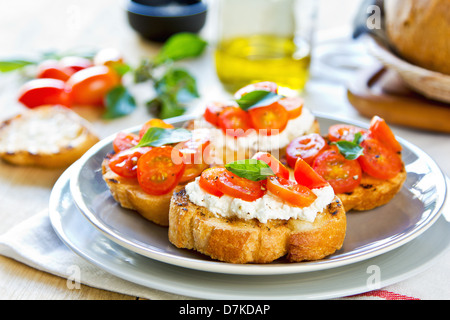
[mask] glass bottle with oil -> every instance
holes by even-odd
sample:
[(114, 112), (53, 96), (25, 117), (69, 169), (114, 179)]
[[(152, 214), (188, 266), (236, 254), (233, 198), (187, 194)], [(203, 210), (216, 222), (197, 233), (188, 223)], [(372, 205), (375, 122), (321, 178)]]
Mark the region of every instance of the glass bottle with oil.
[(303, 89), (309, 77), (309, 69), (311, 57), (311, 47), (313, 34), (317, 0), (219, 0), (218, 9), (218, 41), (215, 54), (216, 69), (218, 77), (226, 89), (232, 92), (252, 82), (267, 81), (275, 81), (279, 86), (298, 91)]

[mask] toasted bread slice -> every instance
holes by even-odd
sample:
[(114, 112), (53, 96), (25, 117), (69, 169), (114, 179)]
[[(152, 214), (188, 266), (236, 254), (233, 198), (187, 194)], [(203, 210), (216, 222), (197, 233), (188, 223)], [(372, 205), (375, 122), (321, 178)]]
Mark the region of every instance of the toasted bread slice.
[(404, 167), (402, 169), (395, 177), (388, 180), (383, 180), (372, 177), (364, 173), (363, 174), (360, 185), (351, 192), (337, 195), (341, 200), (347, 212), (351, 210), (361, 211), (370, 210), (386, 204), (392, 200), (392, 199), (400, 190), (407, 177), (407, 173)]
[[(109, 166), (109, 159), (107, 156), (102, 163), (102, 170), (103, 178), (111, 192), (114, 199), (124, 208), (134, 210), (146, 219), (155, 223), (156, 224), (167, 227), (169, 223), (169, 208), (172, 195), (172, 192), (162, 195), (151, 195), (143, 191), (136, 179), (129, 179), (121, 177), (112, 171)], [(175, 192), (184, 187), (181, 185), (175, 188)]]
[(169, 239), (176, 247), (196, 250), (214, 259), (231, 263), (269, 263), (285, 256), (289, 262), (297, 262), (307, 260), (318, 260), (332, 254), (342, 247), (346, 232), (346, 217), (344, 209), (338, 197), (323, 211), (319, 213), (313, 223), (295, 219), (285, 220), (270, 220), (266, 223), (260, 223), (257, 219), (247, 220), (237, 218), (227, 219), (215, 215), (205, 208), (192, 203), (184, 188), (174, 193), (171, 202), (169, 214)]
[(14, 117), (3, 122), (0, 126), (0, 157), (9, 163), (20, 165), (30, 165), (51, 168), (60, 168), (67, 167), (82, 156), (89, 148), (99, 141), (98, 137), (95, 135), (89, 127), (89, 123), (71, 110), (62, 106), (43, 106), (37, 108), (28, 110)]

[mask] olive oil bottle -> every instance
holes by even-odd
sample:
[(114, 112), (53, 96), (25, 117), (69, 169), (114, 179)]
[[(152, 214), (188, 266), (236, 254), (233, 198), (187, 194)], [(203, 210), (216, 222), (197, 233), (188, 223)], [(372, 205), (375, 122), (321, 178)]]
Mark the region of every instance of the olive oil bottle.
[(215, 54), (215, 62), (217, 74), (221, 82), (228, 91), (233, 92), (249, 83), (261, 81), (275, 81), (279, 86), (298, 91), (303, 89), (309, 77), (310, 55), (310, 48), (307, 42), (296, 43), (292, 37), (283, 37), (272, 35), (257, 35), (238, 37), (224, 40), (218, 44)]

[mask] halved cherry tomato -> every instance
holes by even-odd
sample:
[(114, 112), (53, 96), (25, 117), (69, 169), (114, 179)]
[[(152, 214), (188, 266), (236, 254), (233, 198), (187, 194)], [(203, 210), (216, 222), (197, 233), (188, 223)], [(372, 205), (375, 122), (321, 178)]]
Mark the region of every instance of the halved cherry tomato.
[(377, 140), (372, 138), (369, 138), (364, 140), (361, 144), (363, 148), (363, 155), (357, 158), (363, 171), (376, 178), (386, 180), (395, 177), (401, 170), (403, 166), (401, 158), (398, 154), (384, 146), (382, 143)]
[(220, 197), (223, 195), (223, 191), (222, 193), (218, 188), (217, 184), (219, 177), (227, 170), (223, 167), (215, 167), (213, 168), (209, 168), (203, 171), (200, 176), (199, 182), (199, 186), (208, 193), (215, 196)]
[(145, 147), (143, 148), (129, 149), (121, 151), (112, 156), (109, 163), (109, 166), (112, 171), (122, 177), (127, 178), (137, 178), (137, 164), (140, 157), (152, 148)]
[(186, 168), (180, 182), (185, 182), (191, 180), (196, 177), (200, 175), (202, 171), (209, 167), (208, 163), (209, 159), (209, 149), (210, 141), (208, 136), (197, 132), (193, 131), (191, 139), (177, 144), (175, 147), (177, 149), (182, 153), (183, 157), (182, 161), (186, 164)]
[(75, 73), (68, 79), (67, 83), (71, 88), (70, 97), (73, 104), (80, 105), (85, 105), (102, 106), (104, 103), (104, 98), (109, 91), (120, 84), (120, 78), (113, 70), (105, 66), (94, 66), (79, 71)]
[(225, 105), (219, 102), (212, 102), (208, 104), (207, 105), (204, 113), (204, 117), (206, 121), (217, 127), (218, 125), (218, 120), (220, 113), (224, 110), (225, 106)]
[(59, 65), (63, 67), (64, 68), (70, 68), (73, 72), (71, 73), (74, 73), (83, 69), (93, 66), (93, 65), (92, 61), (86, 58), (77, 56), (68, 56), (61, 58), (59, 61)]
[(288, 169), (277, 159), (272, 155), (270, 153), (264, 152), (257, 152), (252, 158), (254, 159), (263, 161), (269, 165), (272, 170), (275, 174), (275, 175), (285, 179), (289, 179), (290, 174)]
[(42, 62), (38, 65), (37, 69), (37, 73), (36, 78), (47, 78), (58, 79), (66, 82), (75, 71), (70, 68), (62, 66), (57, 60), (50, 59)]
[(327, 181), (328, 181), (333, 188), (336, 194), (345, 193), (353, 191), (360, 183), (362, 175), (361, 167), (357, 160), (347, 160), (337, 149), (333, 148), (328, 150), (327, 150), (318, 155), (314, 161), (313, 169)]
[(165, 122), (164, 120), (156, 118), (155, 118), (147, 121), (142, 127), (139, 133), (139, 137), (142, 138), (143, 135), (147, 132), (149, 128), (154, 127), (171, 129), (175, 127), (174, 126)]
[[(153, 195), (159, 195), (166, 194), (174, 189), (178, 184), (185, 170), (185, 165), (183, 162), (176, 164), (171, 160), (172, 153), (174, 148), (169, 146), (162, 146), (153, 148), (139, 158), (137, 165), (137, 176), (140, 187), (147, 193)], [(181, 153), (179, 156), (182, 157)]]
[(259, 107), (252, 108), (248, 110), (248, 114), (249, 114), (254, 128), (258, 130), (260, 134), (268, 135), (277, 134), (284, 130), (286, 126), (289, 119), (288, 112), (285, 108), (276, 102), (272, 104), (267, 106)]
[(34, 108), (43, 105), (57, 105), (70, 106), (68, 93), (64, 81), (56, 79), (44, 78), (46, 79), (34, 79), (27, 82), (21, 87), (18, 99), (19, 103), (20, 102), (29, 108)]
[(140, 139), (138, 135), (132, 133), (120, 132), (119, 132), (116, 136), (113, 141), (113, 148), (116, 153), (129, 149), (137, 145), (138, 144)]
[(320, 188), (324, 187), (330, 184), (321, 176), (309, 165), (302, 159), (298, 158), (295, 165), (294, 172), (294, 176), (297, 183), (305, 186), (311, 189)]
[(247, 85), (237, 91), (234, 95), (235, 99), (239, 99), (245, 94), (250, 92), (259, 90), (263, 91), (267, 91), (275, 93), (279, 92), (278, 91), (278, 87), (276, 83), (274, 82), (266, 81), (262, 81), (264, 82), (260, 82)]
[(397, 140), (394, 134), (390, 128), (387, 124), (384, 119), (383, 119), (378, 116), (374, 116), (371, 121), (369, 129), (369, 136), (380, 141), (383, 145), (395, 152), (399, 152), (402, 150), (402, 146), (400, 144)]
[(251, 202), (256, 200), (264, 195), (264, 191), (260, 182), (256, 181), (249, 180), (238, 176), (227, 170), (221, 172), (217, 179), (216, 183), (218, 190), (229, 196)]
[(289, 119), (294, 119), (300, 116), (302, 112), (304, 101), (301, 97), (285, 97), (287, 98), (283, 98), (278, 101), (278, 104), (280, 104), (287, 110)]
[(311, 166), (315, 158), (321, 151), (325, 150), (328, 146), (325, 140), (321, 135), (316, 133), (312, 133), (307, 135), (296, 138), (287, 146), (286, 151), (286, 158), (288, 165), (294, 169), (297, 158), (301, 158)]
[(267, 189), (273, 194), (279, 197), (290, 204), (297, 207), (306, 207), (310, 205), (314, 202), (317, 197), (309, 188), (303, 185), (297, 184), (296, 182), (286, 179), (278, 177), (270, 177), (267, 181)]
[(359, 132), (364, 136), (367, 134), (367, 130), (358, 127), (353, 125), (341, 124), (337, 124), (330, 126), (328, 132), (328, 136), (329, 140), (333, 142), (335, 141), (344, 140), (349, 141), (353, 141), (356, 133)]
[(247, 131), (252, 128), (252, 122), (248, 113), (240, 108), (238, 107), (226, 107), (220, 114), (218, 120), (218, 125), (227, 135), (232, 136), (236, 138), (246, 135)]

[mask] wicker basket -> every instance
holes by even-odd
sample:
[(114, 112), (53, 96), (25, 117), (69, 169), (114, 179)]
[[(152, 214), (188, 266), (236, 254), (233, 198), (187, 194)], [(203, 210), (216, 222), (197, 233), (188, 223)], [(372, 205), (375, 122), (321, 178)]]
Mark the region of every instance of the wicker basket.
[(406, 84), (413, 90), (431, 99), (447, 103), (450, 103), (450, 75), (443, 74), (438, 72), (428, 70), (412, 64), (400, 58), (390, 50), (379, 40), (373, 37), (368, 37), (368, 45), (369, 51), (372, 55), (383, 63), (387, 67), (397, 71)]

